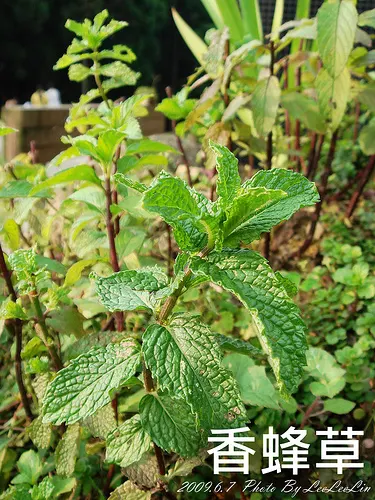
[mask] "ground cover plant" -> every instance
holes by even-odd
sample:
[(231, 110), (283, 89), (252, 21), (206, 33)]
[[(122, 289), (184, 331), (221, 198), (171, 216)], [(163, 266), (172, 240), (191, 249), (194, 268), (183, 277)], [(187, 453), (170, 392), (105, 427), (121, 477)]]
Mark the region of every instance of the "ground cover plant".
[[(87, 83), (87, 92), (71, 107), (61, 153), (47, 165), (39, 165), (37, 145), (3, 166), (1, 173), (1, 326), (0, 485), (3, 499), (97, 498), (124, 499), (287, 498), (284, 492), (255, 492), (244, 490), (248, 476), (230, 472), (216, 475), (208, 441), (213, 429), (250, 429), (247, 435), (257, 453), (250, 458), (250, 476), (260, 480), (267, 460), (261, 458), (263, 436), (272, 427), (281, 435), (296, 427), (305, 432), (309, 450), (309, 468), (299, 472), (300, 483), (308, 488), (317, 480), (328, 486), (338, 480), (350, 486), (360, 479), (373, 488), (374, 436), (374, 230), (371, 182), (375, 153), (372, 141), (374, 99), (372, 38), (363, 28), (374, 27), (375, 10), (358, 15), (353, 2), (324, 2), (315, 19), (299, 19), (284, 26), (278, 1), (271, 36), (263, 37), (259, 24), (239, 29), (221, 12), (217, 28), (209, 31), (204, 43), (174, 11), (177, 24), (200, 65), (178, 93), (169, 88), (157, 107), (171, 122), (176, 146), (143, 136), (140, 124), (155, 96), (151, 90), (139, 89), (129, 98), (111, 100), (111, 91), (136, 85), (139, 74), (130, 68), (136, 57), (129, 47), (109, 44), (109, 38), (128, 23), (110, 19), (107, 10), (81, 22), (68, 20), (66, 26), (75, 36), (64, 55), (56, 62), (55, 70), (67, 70), (70, 80)], [(349, 426), (364, 432), (360, 449), (363, 468), (343, 472), (315, 467), (320, 451), (316, 433), (330, 426), (342, 430)], [(309, 492), (299, 498), (354, 498), (356, 493)], [(294, 476), (285, 468), (272, 478), (278, 485)], [(197, 145), (194, 155), (186, 146), (192, 135)], [(223, 2), (205, 2), (215, 14)], [(2, 125), (2, 135), (17, 132)]]

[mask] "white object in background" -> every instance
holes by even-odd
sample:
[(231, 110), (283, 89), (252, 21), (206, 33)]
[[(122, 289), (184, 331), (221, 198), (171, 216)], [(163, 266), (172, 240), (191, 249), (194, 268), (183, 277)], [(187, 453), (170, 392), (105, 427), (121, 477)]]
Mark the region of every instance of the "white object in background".
[(48, 100), (48, 107), (59, 107), (61, 104), (61, 99), (60, 92), (58, 89), (51, 87), (46, 91), (46, 95)]

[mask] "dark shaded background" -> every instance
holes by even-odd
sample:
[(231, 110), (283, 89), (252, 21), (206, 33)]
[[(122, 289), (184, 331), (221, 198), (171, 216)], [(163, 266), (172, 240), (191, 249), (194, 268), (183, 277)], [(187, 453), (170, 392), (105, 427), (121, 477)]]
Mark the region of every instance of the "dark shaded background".
[[(81, 92), (80, 84), (69, 81), (65, 70), (54, 72), (52, 68), (57, 59), (63, 54), (73, 35), (63, 27), (67, 18), (82, 20), (86, 17), (90, 18), (106, 7), (113, 18), (129, 21), (129, 27), (112, 37), (110, 43), (124, 43), (130, 46), (139, 58), (133, 67), (142, 73), (141, 85), (156, 85), (162, 98), (165, 86), (170, 85), (175, 89), (179, 88), (193, 71), (196, 63), (180, 36), (174, 24), (170, 11), (173, 5), (188, 23), (202, 36), (211, 25), (210, 19), (199, 0), (0, 0), (0, 105), (8, 99), (15, 98), (20, 102), (28, 100), (38, 84), (47, 87), (50, 82), (61, 90), (63, 102), (69, 102), (78, 98)], [(275, 0), (261, 0), (260, 4), (266, 33), (270, 30)], [(284, 21), (294, 18), (296, 1), (286, 1)], [(375, 7), (375, 0), (358, 0), (358, 9), (361, 11)], [(322, 0), (313, 0), (312, 10), (314, 15)], [(129, 87), (129, 95), (134, 90)]]

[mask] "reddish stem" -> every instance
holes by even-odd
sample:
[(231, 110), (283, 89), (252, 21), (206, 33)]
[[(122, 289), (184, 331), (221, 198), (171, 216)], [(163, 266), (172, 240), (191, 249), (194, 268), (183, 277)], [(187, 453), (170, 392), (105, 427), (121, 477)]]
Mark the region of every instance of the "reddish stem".
[(305, 426), (310, 416), (320, 403), (320, 399), (321, 398), (317, 397), (316, 398), (306, 411), (303, 417), (300, 427), (300, 429), (304, 429)]
[(312, 181), (314, 178), (318, 167), (325, 138), (325, 134), (320, 134), (316, 150), (313, 161), (308, 167), (307, 173), (306, 175), (308, 179)]
[(356, 142), (358, 138), (359, 128), (359, 120), (360, 116), (361, 106), (359, 101), (356, 101), (355, 108), (355, 119), (354, 128), (353, 141)]
[(358, 204), (360, 198), (367, 183), (370, 179), (375, 167), (375, 155), (370, 157), (368, 162), (362, 174), (356, 189), (353, 194), (351, 198), (345, 214), (347, 218), (351, 218)]

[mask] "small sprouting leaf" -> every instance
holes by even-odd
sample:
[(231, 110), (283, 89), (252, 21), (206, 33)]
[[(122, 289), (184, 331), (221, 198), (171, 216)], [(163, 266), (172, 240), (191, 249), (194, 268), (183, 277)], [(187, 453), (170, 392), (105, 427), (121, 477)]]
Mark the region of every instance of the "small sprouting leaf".
[(27, 316), (21, 305), (17, 302), (13, 302), (10, 297), (1, 303), (0, 310), (0, 320), (4, 320), (11, 319), (15, 318), (23, 320), (27, 320)]
[(217, 143), (210, 142), (210, 146), (216, 156), (218, 178), (217, 181), (217, 188), (218, 202), (223, 205), (224, 210), (233, 200), (240, 188), (241, 180), (238, 170), (238, 161), (231, 151), (227, 148)]
[(155, 302), (155, 292), (167, 286), (168, 282), (168, 277), (158, 268), (156, 267), (149, 270), (128, 270), (115, 273), (107, 277), (96, 277), (96, 289), (103, 305), (111, 311), (128, 311), (140, 308), (153, 309)]
[(58, 173), (33, 187), (28, 196), (33, 196), (43, 190), (49, 187), (54, 186), (61, 184), (67, 183), (71, 183), (75, 181), (85, 181), (96, 185), (101, 186), (101, 182), (96, 174), (94, 169), (87, 165), (81, 165), (66, 169)]
[(342, 72), (347, 62), (354, 43), (358, 16), (356, 8), (351, 0), (344, 0), (343, 1), (329, 2), (323, 3), (319, 10), (317, 16), (318, 28), (318, 34), (317, 39), (319, 52), (325, 68), (333, 79), (337, 78)]
[(273, 369), (278, 383), (283, 392), (293, 393), (298, 386), (306, 361), (305, 352), (307, 348), (305, 334), (306, 327), (300, 316), (298, 308), (292, 301), (264, 258), (255, 252), (248, 250), (226, 250), (222, 252), (211, 253), (206, 259), (194, 258), (191, 265), (194, 272), (202, 274), (218, 285), (231, 292), (240, 299), (250, 312), (256, 326), (258, 337)]
[(243, 418), (243, 409), (235, 382), (226, 370), (221, 367), (221, 361), (222, 355), (219, 347), (209, 329), (196, 318), (187, 316), (186, 318), (175, 317), (167, 327), (159, 325), (150, 325), (144, 334), (142, 347), (146, 364), (162, 390), (184, 399), (198, 413), (201, 425), (204, 429), (236, 427)]
[(112, 434), (107, 437), (106, 456), (106, 461), (110, 463), (116, 463), (122, 467), (127, 467), (135, 462), (138, 462), (142, 457), (150, 448), (151, 444), (151, 440), (149, 436), (142, 427), (139, 415), (135, 415), (110, 433)]
[(80, 433), (80, 425), (77, 423), (67, 427), (66, 431), (56, 447), (55, 454), (56, 471), (58, 475), (65, 476), (72, 476), (74, 472), (78, 449)]
[(113, 158), (120, 144), (126, 135), (125, 133), (109, 129), (111, 130), (107, 130), (99, 136), (96, 151), (101, 161), (104, 165), (108, 165), (112, 164)]
[[(224, 246), (231, 246), (238, 245), (239, 242), (249, 243), (259, 238), (262, 233), (270, 231), (272, 227), (289, 218), (302, 207), (310, 206), (319, 201), (319, 195), (315, 184), (307, 180), (303, 175), (284, 169), (273, 169), (266, 171), (259, 171), (249, 180), (244, 183), (242, 187), (243, 191), (259, 188), (265, 188), (269, 192), (271, 201), (273, 191), (277, 201), (270, 202), (260, 206), (258, 210), (250, 216), (247, 222), (245, 221), (224, 240)], [(287, 196), (280, 196), (280, 191), (285, 192)]]
[(134, 341), (129, 339), (117, 344), (109, 344), (104, 347), (98, 346), (74, 359), (69, 366), (61, 370), (50, 384), (46, 392), (43, 403), (43, 423), (51, 422), (55, 424), (67, 423), (72, 424), (95, 413), (100, 408), (111, 402), (110, 391), (116, 389), (134, 375), (140, 362), (140, 346)]
[(260, 137), (265, 137), (272, 129), (275, 123), (280, 100), (281, 91), (278, 79), (274, 76), (270, 76), (269, 78), (263, 79), (258, 82), (254, 90), (251, 102), (251, 107), (253, 112), (254, 124), (257, 131)]
[(81, 277), (82, 273), (85, 268), (90, 267), (97, 263), (99, 261), (96, 259), (85, 259), (87, 260), (82, 260), (74, 263), (69, 269), (66, 274), (64, 284), (65, 287), (70, 287), (74, 285)]
[(184, 457), (194, 456), (197, 453), (201, 443), (201, 436), (198, 430), (196, 416), (191, 411), (189, 407), (184, 401), (173, 399), (169, 396), (165, 395), (148, 394), (141, 400), (139, 409), (142, 426), (156, 444), (164, 450), (170, 452), (175, 452)]

